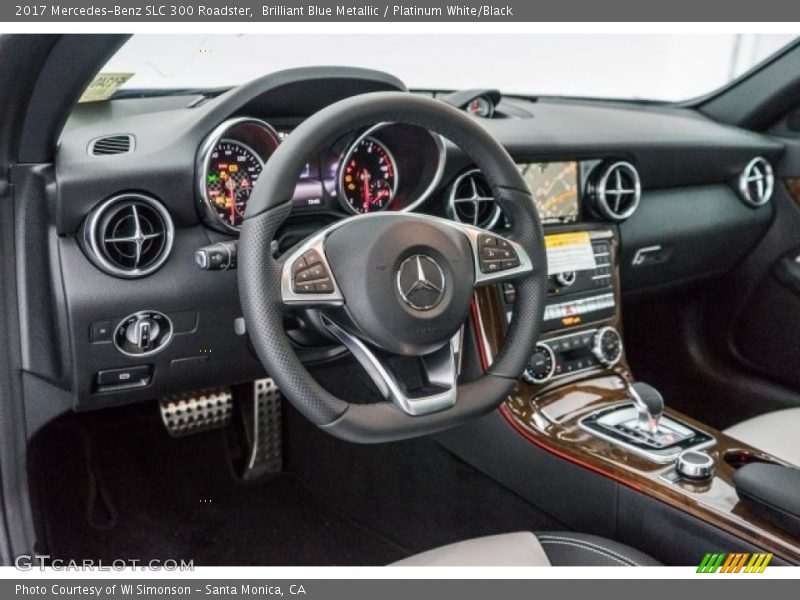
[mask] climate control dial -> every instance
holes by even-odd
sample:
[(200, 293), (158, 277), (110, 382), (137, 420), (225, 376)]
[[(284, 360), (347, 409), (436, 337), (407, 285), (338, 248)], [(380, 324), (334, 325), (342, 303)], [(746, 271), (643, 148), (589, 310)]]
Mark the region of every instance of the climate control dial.
[(530, 383), (541, 384), (550, 380), (555, 373), (556, 367), (556, 358), (552, 349), (547, 345), (543, 343), (538, 343), (531, 357), (528, 365), (523, 376), (525, 380)]
[(593, 342), (592, 352), (599, 362), (608, 367), (612, 366), (618, 363), (622, 356), (623, 350), (623, 346), (622, 339), (619, 333), (615, 328), (609, 326), (599, 329), (595, 334)]

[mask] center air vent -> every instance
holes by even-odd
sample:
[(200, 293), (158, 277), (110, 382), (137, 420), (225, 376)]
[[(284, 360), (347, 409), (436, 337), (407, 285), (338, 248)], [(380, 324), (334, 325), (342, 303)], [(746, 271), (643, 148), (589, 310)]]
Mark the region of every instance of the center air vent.
[(91, 141), (88, 150), (89, 154), (95, 156), (100, 156), (120, 154), (125, 154), (133, 151), (134, 147), (134, 140), (133, 135), (125, 134), (116, 135), (98, 138)]
[(638, 207), (641, 197), (641, 184), (638, 172), (629, 162), (619, 161), (611, 164), (601, 170), (600, 175), (595, 182), (592, 190), (595, 207), (602, 216), (613, 221), (623, 221), (632, 215)]
[(755, 207), (763, 206), (770, 200), (774, 187), (774, 176), (773, 169), (770, 163), (762, 157), (755, 157), (743, 170), (739, 178), (739, 192), (743, 200), (748, 204)]
[(448, 214), (452, 220), (486, 229), (490, 229), (495, 226), (501, 214), (501, 211), (492, 194), (491, 189), (479, 169), (473, 169), (462, 174), (456, 179), (450, 190), (448, 208)]
[(147, 196), (132, 193), (116, 196), (104, 202), (91, 212), (84, 225), (84, 242), (89, 258), (100, 268), (110, 274), (121, 277), (134, 278), (146, 276), (161, 267), (171, 251), (174, 235), (174, 226), (167, 210), (157, 201)]

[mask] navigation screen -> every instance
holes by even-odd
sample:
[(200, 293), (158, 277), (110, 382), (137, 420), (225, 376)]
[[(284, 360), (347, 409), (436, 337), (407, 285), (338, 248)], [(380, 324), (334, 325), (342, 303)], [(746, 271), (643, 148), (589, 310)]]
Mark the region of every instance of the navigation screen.
[(564, 223), (577, 221), (579, 214), (578, 185), (578, 166), (576, 162), (553, 162), (551, 163), (533, 163), (517, 165), (525, 180), (532, 195), (541, 219), (543, 223)]

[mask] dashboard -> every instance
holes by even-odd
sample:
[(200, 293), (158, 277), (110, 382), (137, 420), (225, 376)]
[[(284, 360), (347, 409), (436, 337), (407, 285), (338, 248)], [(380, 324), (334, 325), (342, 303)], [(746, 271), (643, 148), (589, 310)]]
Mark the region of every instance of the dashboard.
[[(342, 139), (311, 157), (299, 177), (291, 205), (297, 214), (310, 210), (335, 212), (339, 209), (350, 216), (382, 211), (410, 211), (422, 205), (441, 182), (446, 160), (445, 142), (441, 136), (413, 125), (383, 123)], [(291, 127), (277, 129), (264, 120), (252, 117), (238, 117), (223, 122), (204, 141), (198, 152), (196, 171), (200, 215), (207, 226), (225, 233), (237, 234), (242, 224), (248, 200), (265, 164), (280, 143), (291, 134)], [(518, 165), (544, 224), (577, 222), (579, 216), (579, 167), (577, 161), (523, 163)], [(487, 225), (480, 211), (498, 217), (490, 191), (478, 174), (462, 181), (471, 187), (466, 190), (453, 189), (450, 218), (477, 221), (477, 225)], [(470, 203), (475, 210), (465, 217), (463, 203)], [(452, 204), (457, 201), (462, 204), (457, 212)], [(494, 226), (498, 218), (492, 218), (488, 224)], [(491, 203), (483, 207), (474, 205), (481, 203)]]
[[(375, 91), (410, 92), (392, 75), (352, 68), (310, 68), (268, 75), (221, 94), (122, 99), (77, 106), (62, 134), (52, 176), (52, 223), (43, 230), (36, 223), (22, 229), (24, 238), (42, 230), (41, 251), (50, 257), (53, 272), (31, 273), (29, 285), (55, 290), (60, 308), (54, 315), (33, 303), (23, 308), (24, 318), (41, 325), (39, 334), (22, 345), (27, 373), (63, 391), (61, 402), (82, 410), (149, 399), (192, 389), (250, 381), (264, 374), (243, 332), (235, 270), (208, 272), (196, 267), (193, 257), (199, 248), (236, 239), (249, 196), (271, 154), (307, 116), (342, 98)], [(548, 235), (601, 229), (610, 235), (618, 258), (623, 295), (652, 291), (728, 271), (761, 239), (773, 216), (769, 199), (751, 198), (739, 186), (756, 158), (768, 165), (781, 157), (782, 145), (769, 137), (713, 123), (690, 109), (565, 100), (502, 98), (487, 116), (474, 115), (507, 149), (529, 186)], [(374, 211), (415, 211), (458, 220), (501, 232), (508, 225), (480, 171), (463, 151), (448, 140), (411, 124), (381, 123), (322, 144), (297, 177), (292, 213), (283, 226), (275, 252), (282, 252), (336, 220)], [(555, 290), (576, 271), (578, 284), (595, 295), (603, 241), (590, 235), (589, 255), (554, 254), (549, 275)], [(291, 314), (286, 328), (301, 357), (310, 361), (329, 359), (337, 351), (307, 336)], [(142, 313), (160, 325), (143, 353), (131, 341)]]

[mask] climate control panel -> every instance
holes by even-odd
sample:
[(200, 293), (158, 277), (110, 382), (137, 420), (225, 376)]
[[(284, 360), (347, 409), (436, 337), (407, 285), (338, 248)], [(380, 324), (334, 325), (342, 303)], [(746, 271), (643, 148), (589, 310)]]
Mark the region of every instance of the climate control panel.
[(609, 326), (551, 338), (538, 343), (524, 375), (526, 381), (536, 384), (542, 384), (554, 379), (598, 368), (608, 368), (614, 366), (621, 360), (623, 353), (623, 345), (621, 336), (615, 328)]

